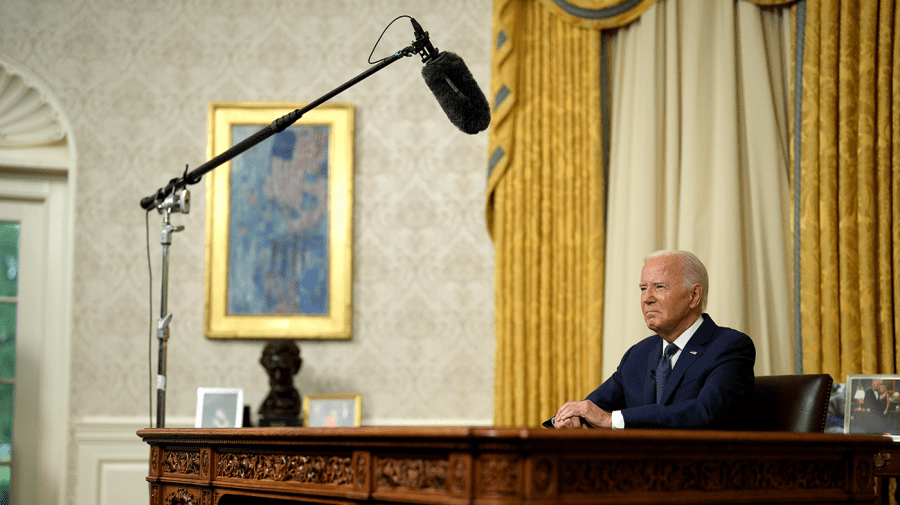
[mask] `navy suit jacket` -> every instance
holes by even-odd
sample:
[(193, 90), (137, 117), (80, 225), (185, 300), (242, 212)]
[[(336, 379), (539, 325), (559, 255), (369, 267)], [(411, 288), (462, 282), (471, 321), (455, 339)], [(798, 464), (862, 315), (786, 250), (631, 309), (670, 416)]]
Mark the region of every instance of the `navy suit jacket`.
[(708, 315), (704, 314), (704, 321), (682, 351), (668, 379), (661, 404), (656, 403), (655, 370), (663, 349), (661, 338), (656, 335), (646, 338), (629, 349), (614, 374), (586, 398), (608, 412), (621, 410), (626, 427), (669, 428), (739, 429), (747, 427), (748, 407), (753, 394), (754, 382), (755, 345), (748, 336), (736, 330), (717, 326)]

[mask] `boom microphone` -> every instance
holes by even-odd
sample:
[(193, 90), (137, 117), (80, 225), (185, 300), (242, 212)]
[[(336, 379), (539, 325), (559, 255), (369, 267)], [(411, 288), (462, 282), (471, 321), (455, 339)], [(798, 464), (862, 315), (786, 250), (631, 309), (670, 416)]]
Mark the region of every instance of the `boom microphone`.
[(423, 48), (420, 53), (425, 64), (422, 70), (422, 76), (452, 124), (467, 134), (475, 134), (485, 130), (489, 126), (491, 119), (490, 107), (486, 98), (469, 70), (461, 58), (455, 53), (443, 51), (439, 52), (430, 42), (428, 35), (414, 19), (411, 18), (417, 41)]

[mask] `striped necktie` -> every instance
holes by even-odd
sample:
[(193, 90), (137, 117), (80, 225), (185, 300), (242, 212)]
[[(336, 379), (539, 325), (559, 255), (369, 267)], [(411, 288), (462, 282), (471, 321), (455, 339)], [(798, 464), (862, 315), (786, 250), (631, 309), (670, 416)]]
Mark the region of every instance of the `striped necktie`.
[(672, 356), (679, 350), (678, 346), (673, 343), (671, 343), (666, 346), (665, 350), (662, 354), (656, 370), (656, 402), (661, 403), (662, 397), (665, 389), (665, 385), (671, 371), (671, 366), (670, 361)]

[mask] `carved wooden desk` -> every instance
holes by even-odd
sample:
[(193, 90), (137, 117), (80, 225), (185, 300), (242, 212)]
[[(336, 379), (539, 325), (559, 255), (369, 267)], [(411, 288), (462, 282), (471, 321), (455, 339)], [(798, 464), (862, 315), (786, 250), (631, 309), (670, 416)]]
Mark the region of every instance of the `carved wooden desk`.
[(411, 428), (365, 427), (347, 428), (146, 429), (137, 432), (150, 447), (150, 505), (268, 503), (287, 501), (326, 504), (378, 503), (383, 504), (477, 504), (732, 503), (875, 503), (874, 456), (892, 443), (887, 437), (788, 433), (645, 430), (557, 430), (504, 428)]
[[(879, 484), (879, 492), (881, 496), (881, 503), (885, 505), (900, 503), (900, 474), (900, 444), (895, 442), (887, 449), (875, 455), (875, 476), (881, 478)], [(890, 492), (893, 486), (893, 494)]]

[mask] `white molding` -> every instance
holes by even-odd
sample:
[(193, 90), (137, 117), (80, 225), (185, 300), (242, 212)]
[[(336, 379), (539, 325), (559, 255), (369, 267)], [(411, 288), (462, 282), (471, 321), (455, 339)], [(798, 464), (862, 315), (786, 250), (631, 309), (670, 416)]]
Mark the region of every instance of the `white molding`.
[(134, 425), (126, 423), (78, 426), (75, 431), (76, 449), (76, 476), (75, 503), (86, 505), (105, 505), (109, 497), (118, 497), (120, 503), (123, 498), (130, 497), (129, 502), (146, 503), (149, 498), (142, 485), (149, 472), (149, 448), (136, 435)]
[(70, 130), (63, 120), (64, 116), (59, 102), (44, 83), (24, 66), (11, 58), (0, 54), (0, 126), (0, 148), (22, 148), (47, 146), (64, 142)]
[(20, 200), (44, 203), (51, 194), (51, 183), (47, 181), (37, 181), (9, 179), (4, 178), (4, 182), (0, 189), (0, 198), (15, 200)]
[[(69, 121), (51, 88), (25, 67), (6, 55), (0, 53), (0, 76), (28, 91), (22, 97), (29, 100), (19, 112), (37, 104), (52, 111), (53, 127), (60, 132), (58, 141), (30, 146), (27, 138), (16, 136), (25, 143), (0, 148), (0, 198), (41, 203), (47, 215), (46, 270), (42, 286), (44, 311), (53, 310), (53, 317), (43, 317), (43, 339), (39, 362), (40, 392), (33, 400), (38, 410), (37, 418), (32, 421), (40, 432), (34, 454), (41, 471), (39, 497), (25, 498), (49, 505), (65, 505), (70, 491), (69, 471), (70, 463), (70, 406), (72, 289), (74, 257), (73, 251), (75, 212), (76, 147)], [(6, 112), (15, 109), (14, 103)]]
[[(149, 417), (119, 416), (93, 416), (84, 418), (75, 423), (75, 433), (76, 440), (86, 440), (135, 437), (136, 431), (149, 427)], [(468, 426), (477, 427), (493, 427), (493, 422), (489, 419), (416, 419), (384, 418), (365, 419), (364, 426), (417, 426), (448, 427)], [(195, 418), (187, 416), (167, 417), (166, 428), (190, 428), (194, 427)]]
[(17, 169), (44, 171), (59, 173), (68, 172), (71, 164), (68, 145), (48, 146), (32, 148), (0, 148), (0, 167), (13, 167)]
[[(88, 417), (77, 421), (74, 426), (75, 462), (77, 471), (74, 503), (81, 505), (109, 505), (123, 503), (148, 503), (149, 497), (145, 480), (149, 472), (149, 447), (137, 436), (136, 431), (149, 427), (149, 417)], [(193, 417), (167, 418), (167, 425), (174, 428), (193, 427)]]
[[(89, 416), (75, 422), (75, 438), (76, 442), (98, 440), (117, 440), (129, 438), (140, 441), (136, 434), (136, 431), (150, 427), (149, 417), (127, 416)], [(166, 426), (172, 428), (190, 428), (194, 426), (194, 418), (188, 416), (166, 417)]]

